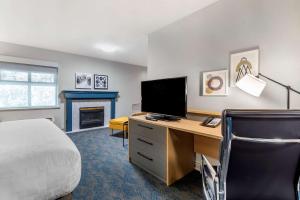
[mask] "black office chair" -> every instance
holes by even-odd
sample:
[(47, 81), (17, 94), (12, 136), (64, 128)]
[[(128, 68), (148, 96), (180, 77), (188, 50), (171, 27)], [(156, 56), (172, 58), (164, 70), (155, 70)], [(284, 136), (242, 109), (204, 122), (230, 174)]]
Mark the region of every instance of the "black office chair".
[(217, 168), (217, 173), (212, 167), (205, 156), (202, 156), (202, 166), (203, 188), (206, 199), (215, 200), (300, 200), (299, 191), (300, 161), (300, 111), (284, 110), (280, 111), (262, 110), (224, 110), (223, 115), (222, 133), (223, 137), (220, 153), (220, 164)]

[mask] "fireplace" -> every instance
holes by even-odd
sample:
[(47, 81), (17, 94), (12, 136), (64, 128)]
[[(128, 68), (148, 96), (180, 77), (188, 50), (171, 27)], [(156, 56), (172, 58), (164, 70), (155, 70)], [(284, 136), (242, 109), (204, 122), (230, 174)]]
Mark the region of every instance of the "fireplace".
[(118, 97), (118, 92), (114, 91), (115, 92), (109, 91), (69, 91), (65, 90), (63, 92), (65, 100), (66, 122), (65, 126), (66, 132), (73, 132), (80, 131), (80, 108), (94, 107), (98, 107), (103, 106), (105, 111), (104, 114), (104, 125), (101, 127), (108, 127), (110, 119), (115, 119), (116, 104), (116, 100)]
[(100, 106), (102, 107), (82, 107), (79, 109), (80, 113), (79, 122), (80, 129), (82, 129), (98, 127), (104, 126), (104, 106)]

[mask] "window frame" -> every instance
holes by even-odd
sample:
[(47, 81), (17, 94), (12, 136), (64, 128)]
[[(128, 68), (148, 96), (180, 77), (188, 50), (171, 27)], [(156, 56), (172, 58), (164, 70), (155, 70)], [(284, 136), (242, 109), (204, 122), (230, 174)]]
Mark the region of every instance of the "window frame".
[[(47, 72), (39, 71), (33, 70), (35, 71), (17, 70), (12, 70), (10, 71), (25, 72), (29, 74), (27, 74), (28, 78), (27, 81), (2, 80), (0, 76), (0, 84), (27, 85), (28, 89), (28, 97), (27, 102), (28, 100), (28, 106), (22, 107), (6, 107), (0, 108), (0, 111), (26, 110), (33, 110), (54, 109), (60, 109), (59, 102), (59, 83), (58, 85), (59, 77), (59, 67), (57, 63), (49, 62), (45, 61), (35, 60), (23, 58), (19, 58), (7, 56), (1, 56), (0, 54), (0, 62), (4, 62), (20, 64), (32, 65), (40, 67), (48, 67), (55, 68), (57, 72), (56, 72), (53, 83), (41, 82), (32, 82), (31, 79), (31, 73), (43, 73), (47, 74)], [(55, 86), (56, 90), (55, 91), (55, 105), (51, 106), (32, 106), (31, 97), (31, 90), (32, 90), (31, 86), (43, 86), (41, 85), (50, 86)], [(9, 71), (11, 70), (7, 69)]]

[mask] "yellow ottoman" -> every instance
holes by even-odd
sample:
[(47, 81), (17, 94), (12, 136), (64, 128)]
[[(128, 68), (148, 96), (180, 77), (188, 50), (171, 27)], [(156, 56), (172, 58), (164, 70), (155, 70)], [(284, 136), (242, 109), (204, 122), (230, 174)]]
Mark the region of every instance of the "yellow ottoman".
[(112, 130), (112, 134), (113, 136), (113, 131), (115, 130), (119, 130), (123, 131), (123, 147), (124, 145), (125, 131), (127, 134), (128, 130), (128, 118), (127, 116), (123, 116), (121, 117), (120, 117), (113, 119), (109, 121), (109, 128), (113, 129)]

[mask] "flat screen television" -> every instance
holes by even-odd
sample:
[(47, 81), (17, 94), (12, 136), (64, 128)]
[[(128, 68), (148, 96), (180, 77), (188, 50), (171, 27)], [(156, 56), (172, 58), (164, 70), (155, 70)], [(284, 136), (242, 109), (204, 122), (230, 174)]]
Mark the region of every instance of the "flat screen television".
[(187, 107), (187, 77), (180, 77), (176, 78), (172, 78), (156, 80), (144, 81), (141, 84), (141, 97), (142, 95), (141, 108), (142, 112), (147, 112), (165, 115), (171, 116), (182, 117), (186, 117)]

